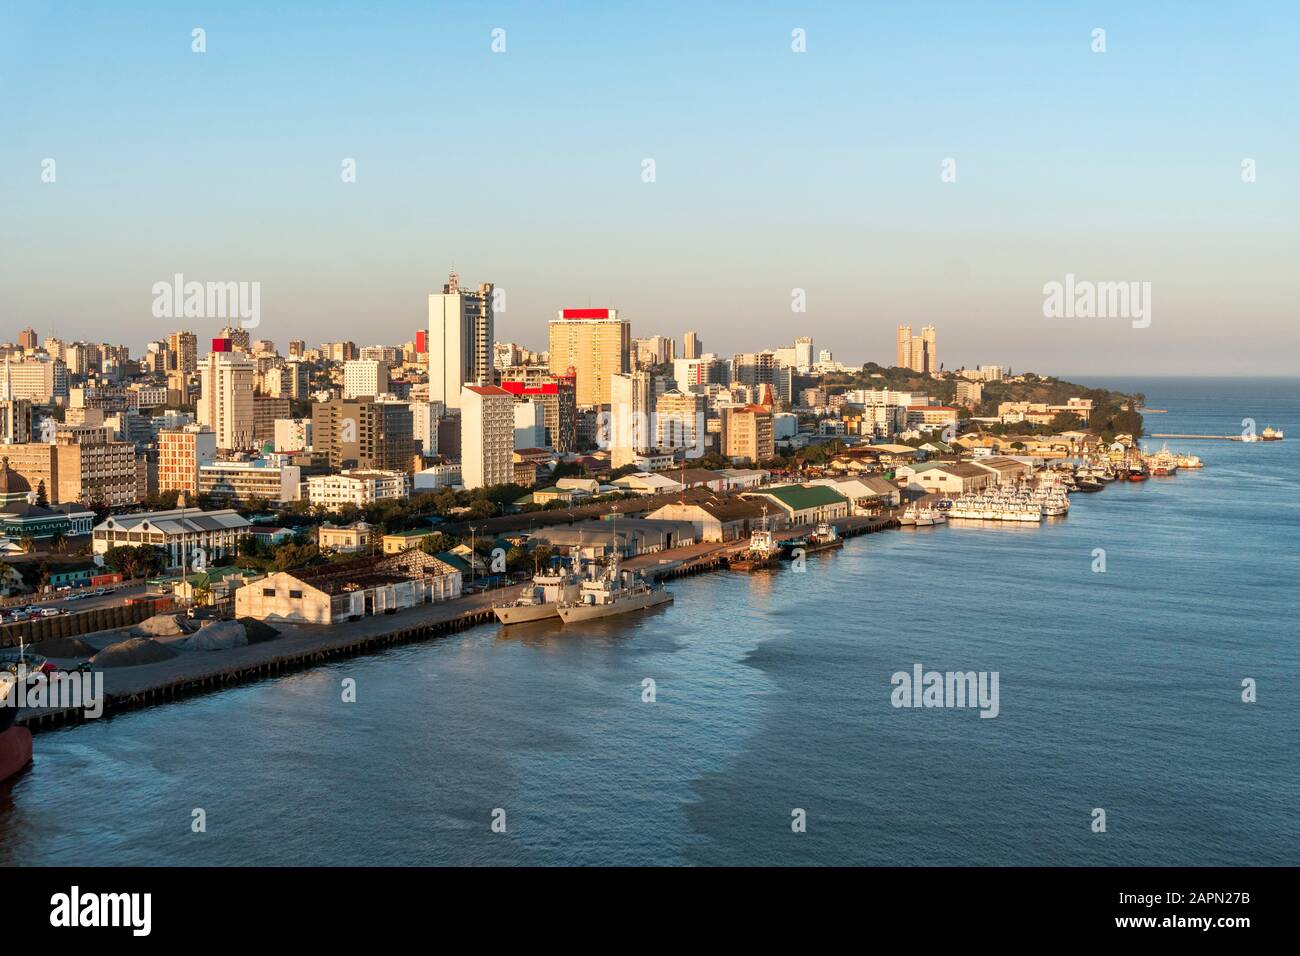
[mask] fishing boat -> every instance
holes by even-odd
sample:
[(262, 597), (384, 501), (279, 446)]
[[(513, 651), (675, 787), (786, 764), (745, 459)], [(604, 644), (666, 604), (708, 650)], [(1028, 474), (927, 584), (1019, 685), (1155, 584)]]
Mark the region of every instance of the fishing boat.
[(1153, 475), (1162, 477), (1175, 475), (1178, 469), (1177, 458), (1168, 449), (1167, 445), (1150, 458), (1150, 470)]
[(1095, 493), (1103, 490), (1105, 486), (1103, 482), (1093, 477), (1088, 476), (1076, 479), (1076, 490), (1083, 493)]
[(927, 527), (945, 523), (947, 519), (946, 511), (933, 507), (919, 507), (911, 504), (900, 517), (900, 524), (904, 526)]
[(1139, 482), (1148, 480), (1149, 474), (1147, 467), (1142, 461), (1133, 461), (1127, 467), (1126, 477), (1129, 482)]
[(1189, 454), (1180, 454), (1176, 456), (1176, 461), (1179, 468), (1191, 470), (1200, 469), (1204, 467), (1203, 463), (1198, 456)]

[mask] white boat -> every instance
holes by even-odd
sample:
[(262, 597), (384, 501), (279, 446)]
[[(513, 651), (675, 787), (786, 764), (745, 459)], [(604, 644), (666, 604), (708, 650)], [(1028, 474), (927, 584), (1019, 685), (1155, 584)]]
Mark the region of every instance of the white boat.
[(947, 517), (944, 511), (933, 507), (918, 507), (914, 505), (908, 507), (900, 518), (900, 524), (904, 526), (928, 527), (947, 522)]
[(505, 625), (524, 623), (559, 617), (558, 609), (562, 602), (578, 600), (582, 585), (582, 578), (574, 571), (563, 568), (555, 568), (535, 575), (528, 585), (524, 586), (514, 601), (494, 606), (493, 611), (498, 620)]
[(597, 577), (582, 582), (580, 594), (574, 601), (560, 603), (558, 613), (563, 622), (567, 624), (602, 618), (637, 611), (671, 602), (673, 596), (665, 588), (652, 586), (634, 572), (625, 572), (620, 569), (618, 555), (613, 555), (604, 573)]

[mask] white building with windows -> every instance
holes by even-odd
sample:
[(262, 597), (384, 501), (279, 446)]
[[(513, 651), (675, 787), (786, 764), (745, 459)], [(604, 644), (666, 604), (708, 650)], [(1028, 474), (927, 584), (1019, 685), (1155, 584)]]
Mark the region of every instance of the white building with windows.
[(308, 497), (312, 505), (329, 510), (336, 510), (348, 503), (362, 508), (379, 500), (407, 498), (409, 492), (408, 476), (404, 472), (348, 469), (332, 475), (312, 476), (307, 479)]
[(204, 511), (197, 508), (179, 508), (166, 511), (113, 515), (92, 529), (93, 554), (104, 554), (113, 547), (151, 545), (165, 550), (169, 556), (168, 569), (195, 568), (196, 556), (201, 555), (201, 566), (212, 566), (236, 555), (239, 541), (250, 534), (251, 523), (233, 510)]

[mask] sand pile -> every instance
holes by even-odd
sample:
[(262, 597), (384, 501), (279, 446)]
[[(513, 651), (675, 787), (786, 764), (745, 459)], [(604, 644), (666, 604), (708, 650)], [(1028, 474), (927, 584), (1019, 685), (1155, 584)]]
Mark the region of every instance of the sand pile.
[(76, 658), (89, 657), (97, 652), (92, 647), (79, 639), (71, 637), (60, 637), (46, 640), (33, 645), (29, 645), (29, 649), (38, 655), (49, 658)]
[(96, 667), (105, 668), (143, 665), (167, 660), (177, 656), (175, 651), (146, 638), (132, 638), (109, 646), (92, 656), (91, 661)]
[(187, 633), (181, 622), (180, 617), (173, 613), (161, 613), (153, 616), (135, 625), (132, 631), (139, 636), (149, 637), (174, 636)]
[(195, 634), (179, 646), (188, 651), (211, 651), (224, 650), (247, 645), (249, 642), (243, 625), (236, 621), (215, 621), (204, 626)]

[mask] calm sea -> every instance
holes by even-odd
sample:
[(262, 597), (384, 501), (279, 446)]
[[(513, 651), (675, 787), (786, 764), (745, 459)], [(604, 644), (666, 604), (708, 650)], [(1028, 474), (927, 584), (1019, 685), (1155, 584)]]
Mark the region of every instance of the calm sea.
[[(1148, 394), (1150, 432), (1239, 433), (1244, 417), (1288, 429), (1287, 443), (1170, 442), (1203, 458), (1205, 470), (1075, 497), (1070, 516), (1034, 528), (956, 527), (905, 530), (853, 539), (841, 553), (811, 558), (806, 573), (714, 574), (672, 583), (675, 604), (646, 615), (584, 628), (540, 627), (509, 633), (490, 627), (37, 737), (35, 765), (0, 791), (0, 862), (7, 864), (1291, 864), (1300, 864), (1297, 647), (1300, 385), (1296, 380), (1149, 379), (1103, 382)], [(927, 669), (999, 672), (1000, 716), (981, 720), (976, 710), (892, 708), (890, 676), (919, 662)], [(341, 703), (342, 678), (356, 678), (357, 703)], [(1242, 703), (1242, 679), (1257, 681), (1258, 702)], [(1106, 833), (1092, 833), (1093, 808), (1106, 810)], [(205, 810), (207, 833), (190, 831), (195, 807)], [(806, 811), (806, 833), (791, 832), (793, 810)], [(494, 809), (505, 811), (505, 833), (490, 829)], [(644, 679), (655, 681), (656, 702), (642, 702)], [(1092, 571), (1096, 548), (1105, 549), (1106, 572)]]

